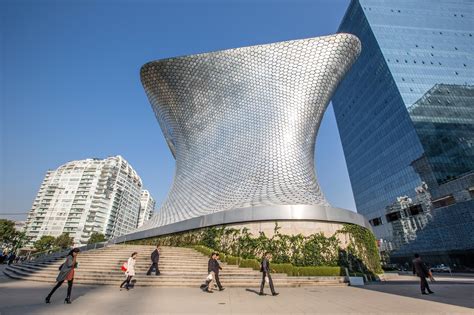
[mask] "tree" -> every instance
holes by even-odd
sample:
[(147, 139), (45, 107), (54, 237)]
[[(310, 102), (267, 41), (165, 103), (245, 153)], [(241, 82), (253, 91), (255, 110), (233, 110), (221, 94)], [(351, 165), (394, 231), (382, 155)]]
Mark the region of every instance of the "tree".
[(53, 248), (55, 241), (55, 237), (47, 235), (43, 235), (40, 239), (35, 242), (34, 243), (34, 247), (40, 252), (49, 250)]
[(64, 249), (71, 247), (73, 244), (73, 238), (69, 236), (69, 233), (62, 233), (61, 235), (57, 237), (54, 241), (54, 245), (59, 248)]
[(0, 242), (4, 244), (9, 247), (13, 245), (12, 243), (16, 235), (15, 225), (14, 221), (4, 219), (0, 219)]
[(90, 237), (88, 241), (88, 244), (92, 244), (106, 241), (106, 240), (105, 236), (101, 233), (97, 232), (93, 232)]
[(16, 230), (14, 221), (4, 219), (0, 219), (0, 241), (1, 247), (9, 248), (13, 251), (15, 251), (23, 246), (24, 241), (26, 240), (26, 236), (25, 232), (21, 232)]

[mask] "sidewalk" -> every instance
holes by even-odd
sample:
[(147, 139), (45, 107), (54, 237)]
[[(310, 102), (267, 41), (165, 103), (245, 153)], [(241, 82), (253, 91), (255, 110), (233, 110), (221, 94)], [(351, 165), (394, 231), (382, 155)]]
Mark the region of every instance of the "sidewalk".
[(274, 297), (269, 295), (261, 297), (256, 294), (258, 283), (247, 288), (229, 288), (224, 291), (208, 294), (192, 288), (164, 288), (138, 287), (129, 291), (120, 291), (118, 287), (106, 286), (75, 286), (73, 290), (73, 302), (70, 306), (63, 304), (66, 289), (66, 285), (59, 289), (49, 305), (44, 304), (44, 298), (52, 287), (48, 284), (26, 281), (1, 281), (0, 286), (0, 314), (115, 314), (210, 314), (300, 314), (361, 313), (384, 314), (389, 313), (406, 314), (410, 313), (425, 314), (472, 314), (474, 285), (465, 283), (453, 284), (437, 284), (432, 287), (436, 295), (423, 296), (419, 294), (418, 284), (414, 282), (406, 284), (400, 282), (371, 285), (359, 288), (355, 287), (332, 287), (328, 286), (297, 288), (280, 288), (280, 296)]

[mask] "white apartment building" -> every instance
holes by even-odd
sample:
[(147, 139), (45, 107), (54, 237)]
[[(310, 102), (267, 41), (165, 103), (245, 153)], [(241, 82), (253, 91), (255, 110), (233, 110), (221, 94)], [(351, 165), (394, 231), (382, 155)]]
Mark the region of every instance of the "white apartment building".
[(69, 233), (74, 239), (75, 246), (87, 243), (91, 233), (96, 232), (102, 233), (109, 239), (128, 233), (136, 228), (140, 211), (140, 201), (142, 193), (142, 181), (133, 168), (120, 155), (103, 159), (89, 159), (69, 162), (52, 171), (48, 171), (38, 193), (28, 216), (26, 224), (26, 232), (30, 240), (29, 246), (44, 235), (58, 236), (64, 232)]
[(152, 216), (154, 212), (155, 208), (155, 201), (152, 197), (148, 190), (143, 190), (141, 195), (140, 202), (140, 210), (137, 228), (143, 225), (145, 221), (149, 220)]

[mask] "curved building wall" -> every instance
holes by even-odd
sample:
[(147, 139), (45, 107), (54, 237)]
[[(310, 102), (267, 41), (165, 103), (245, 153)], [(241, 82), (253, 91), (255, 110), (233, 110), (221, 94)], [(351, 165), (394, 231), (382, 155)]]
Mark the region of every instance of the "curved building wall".
[(345, 34), (276, 43), (154, 61), (143, 66), (141, 70), (141, 80), (168, 144), (176, 160), (176, 173), (171, 189), (158, 214), (140, 229), (148, 229), (218, 212), (241, 208), (284, 205), (328, 205), (319, 187), (314, 168), (315, 140), (320, 123), (328, 103), (339, 82), (360, 53), (360, 41), (354, 36)]

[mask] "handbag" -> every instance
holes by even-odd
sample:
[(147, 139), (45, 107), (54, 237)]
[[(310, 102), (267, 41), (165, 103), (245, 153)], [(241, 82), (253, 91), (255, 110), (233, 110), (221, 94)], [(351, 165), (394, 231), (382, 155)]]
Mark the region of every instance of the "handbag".
[(128, 270), (128, 263), (126, 262), (124, 262), (121, 267), (121, 269), (124, 273), (125, 272)]
[(213, 278), (212, 273), (209, 273), (207, 277), (206, 276), (206, 280), (211, 281)]
[(268, 276), (265, 276), (265, 282), (268, 283), (269, 283), (269, 279)]

